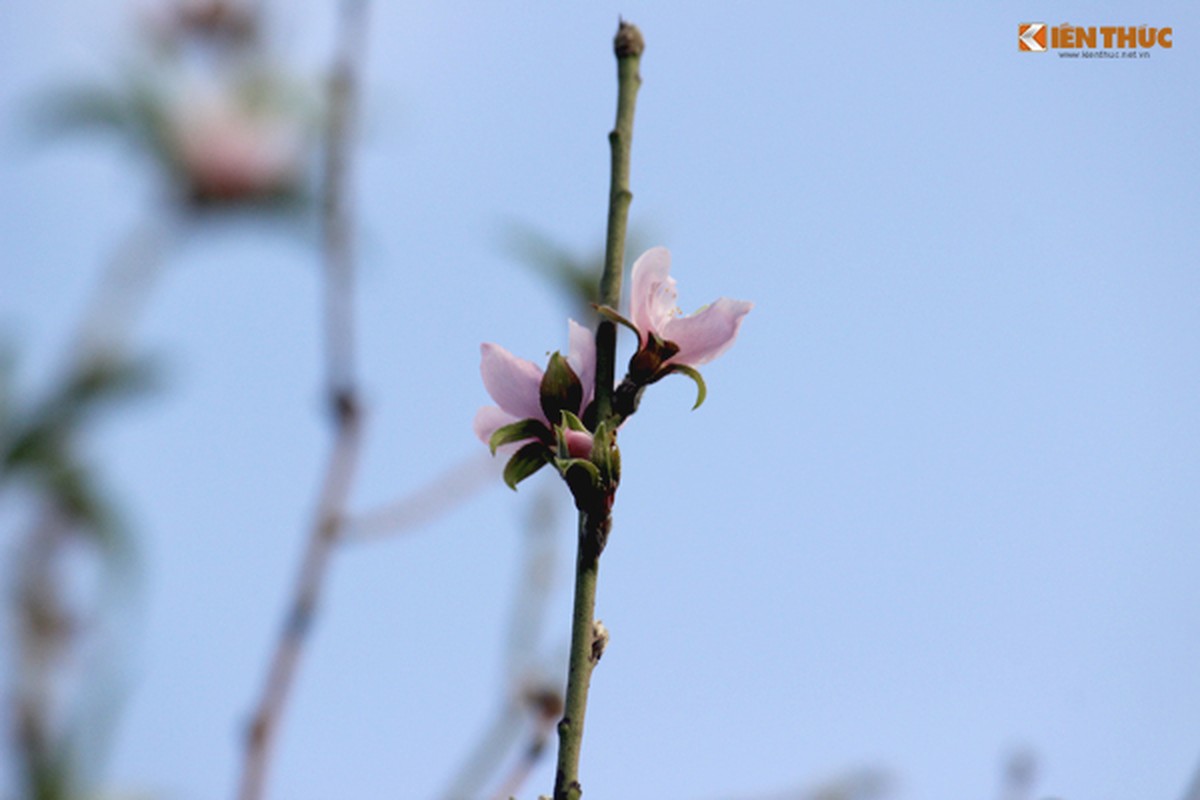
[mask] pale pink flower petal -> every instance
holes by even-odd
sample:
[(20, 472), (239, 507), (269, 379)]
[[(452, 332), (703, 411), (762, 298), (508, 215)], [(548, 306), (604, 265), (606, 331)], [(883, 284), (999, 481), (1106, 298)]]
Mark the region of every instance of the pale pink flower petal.
[(631, 322), (638, 328), (642, 347), (647, 346), (646, 336), (651, 333), (678, 346), (680, 350), (665, 362), (691, 366), (707, 363), (725, 351), (736, 339), (742, 320), (753, 307), (752, 303), (722, 298), (693, 315), (685, 317), (678, 316), (676, 282), (669, 276), (670, 254), (665, 248), (656, 246), (639, 257), (632, 268), (630, 307)]
[(722, 298), (706, 308), (688, 317), (677, 317), (667, 322), (658, 333), (661, 337), (678, 345), (680, 349), (667, 363), (677, 363), (694, 366), (709, 362), (729, 348), (736, 338), (742, 321), (753, 307), (753, 303)]
[[(473, 427), (478, 438), (486, 444), (499, 427), (526, 419), (538, 420), (553, 428), (560, 420), (547, 421), (541, 405), (539, 392), (544, 371), (532, 362), (516, 357), (501, 346), (489, 343), (481, 346), (481, 372), (486, 389), (499, 406), (482, 407), (476, 414)], [(583, 398), (580, 408), (571, 410), (580, 415), (593, 397), (596, 366), (596, 349), (592, 332), (570, 319), (567, 362), (583, 384)], [(592, 434), (579, 431), (566, 431), (567, 448), (573, 457), (586, 457), (591, 453)], [(500, 449), (508, 451), (515, 450), (520, 443), (514, 443)]]
[(532, 362), (516, 357), (499, 345), (487, 343), (481, 345), (481, 373), (484, 385), (489, 394), (501, 409), (519, 419), (531, 418), (544, 419), (540, 403), (540, 387), (543, 371)]
[(645, 345), (645, 335), (649, 332), (660, 333), (661, 326), (668, 322), (677, 311), (676, 306), (677, 293), (675, 280), (669, 276), (670, 262), (670, 253), (665, 247), (656, 247), (647, 251), (636, 260), (631, 271), (630, 317), (635, 327), (639, 330), (642, 340), (641, 344)]
[(490, 442), (491, 436), (501, 427), (519, 421), (518, 418), (494, 406), (486, 406), (479, 409), (475, 417), (473, 425), (474, 432), (480, 440), (486, 444)]
[(594, 334), (588, 329), (573, 320), (569, 320), (569, 352), (566, 360), (581, 382), (583, 389), (583, 398), (581, 409), (585, 409), (593, 397), (595, 388), (596, 348)]

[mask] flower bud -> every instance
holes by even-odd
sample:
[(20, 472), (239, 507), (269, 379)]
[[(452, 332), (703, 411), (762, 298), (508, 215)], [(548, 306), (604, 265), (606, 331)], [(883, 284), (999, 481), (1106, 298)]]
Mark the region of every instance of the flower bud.
[(563, 410), (577, 415), (583, 400), (584, 389), (578, 376), (560, 353), (555, 352), (551, 357), (540, 384), (540, 403), (547, 420), (560, 420)]

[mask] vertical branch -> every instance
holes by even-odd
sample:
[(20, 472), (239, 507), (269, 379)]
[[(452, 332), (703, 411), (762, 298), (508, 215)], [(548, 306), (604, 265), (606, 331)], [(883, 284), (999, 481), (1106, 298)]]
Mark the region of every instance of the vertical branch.
[[(33, 524), (15, 550), (13, 613), (16, 654), (10, 689), (12, 735), (27, 795), (42, 800), (58, 800), (81, 790), (81, 747), (73, 740), (85, 724), (97, 723), (80, 708), (83, 691), (94, 687), (105, 666), (100, 655), (85, 656), (86, 637), (94, 631), (101, 601), (73, 599), (66, 564), (70, 547), (80, 543), (97, 544), (98, 559), (113, 559), (104, 542), (115, 535), (106, 499), (93, 483), (91, 472), (78, 457), (85, 413), (103, 401), (135, 387), (137, 371), (127, 355), (128, 340), (143, 311), (173, 235), (174, 219), (160, 224), (146, 222), (125, 236), (109, 259), (69, 341), (60, 377), (47, 396), (0, 437), (0, 483), (21, 474), (32, 483), (38, 506)], [(81, 684), (74, 700), (68, 686), (71, 668), (79, 663), (86, 663), (75, 680)], [(117, 577), (105, 573), (99, 594), (114, 590)]]
[(326, 140), (322, 214), (325, 273), (324, 313), (327, 396), (333, 424), (333, 442), (319, 493), (306, 548), (280, 636), (270, 662), (265, 688), (253, 714), (245, 748), (239, 796), (243, 800), (256, 800), (262, 796), (271, 754), (324, 585), (331, 555), (341, 533), (346, 504), (359, 460), (362, 436), (361, 408), (354, 377), (353, 294), (355, 260), (349, 186), (350, 149), (356, 114), (359, 66), (366, 30), (366, 0), (344, 0), (341, 9), (339, 41), (329, 87), (329, 127)]
[(580, 514), (579, 553), (577, 558), (567, 687), (564, 703), (564, 715), (558, 726), (559, 746), (554, 795), (554, 800), (577, 800), (582, 794), (579, 771), (584, 725), (591, 675), (601, 653), (597, 645), (600, 641), (594, 620), (599, 554), (594, 544), (600, 536), (599, 524), (612, 522), (606, 515), (602, 519), (583, 510)]
[(247, 741), (239, 798), (250, 800), (262, 797), (270, 756), (323, 588), (330, 558), (340, 532), (342, 513), (357, 464), (361, 438), (361, 420), (356, 406), (348, 405), (349, 413), (338, 416), (334, 443), (326, 469), (309, 539), (279, 640), (273, 653), (264, 691), (252, 719)]
[[(614, 43), (618, 67), (618, 100), (615, 126), (609, 135), (611, 154), (611, 173), (604, 267), (600, 283), (598, 304), (618, 309), (620, 303), (628, 214), (633, 196), (630, 187), (630, 168), (633, 122), (637, 94), (641, 81), (639, 70), (640, 57), (644, 49), (644, 41), (639, 30), (631, 24), (621, 21)], [(602, 320), (597, 329), (597, 362), (596, 385), (597, 420), (605, 420), (611, 415), (612, 397), (615, 375), (616, 326), (612, 321)]]
[(350, 158), (357, 117), (359, 60), (365, 43), (366, 23), (366, 0), (343, 0), (341, 12), (341, 30), (338, 50), (332, 70), (329, 89), (329, 128), (325, 143), (325, 181), (322, 200), (323, 248), (326, 265), (325, 332), (327, 387), (336, 414), (341, 415), (340, 404), (355, 398), (354, 330), (353, 299), (355, 255), (350, 197)]
[[(599, 557), (611, 527), (611, 508), (615, 489), (614, 485), (596, 502), (581, 508), (568, 677), (564, 714), (558, 726), (559, 748), (553, 800), (575, 800), (582, 795), (579, 768), (588, 692), (592, 672), (602, 653), (607, 635), (594, 619)], [(605, 264), (600, 284), (600, 305), (619, 306), (628, 213), (632, 198), (629, 182), (633, 117), (640, 80), (638, 69), (645, 42), (636, 26), (621, 21), (613, 44), (618, 66), (618, 92), (616, 124), (609, 136), (612, 158)], [(597, 328), (596, 417), (600, 427), (611, 422), (616, 351), (616, 327), (610, 320), (602, 320)]]
[(25, 787), (31, 797), (48, 800), (67, 797), (70, 779), (54, 721), (57, 695), (54, 684), (68, 653), (72, 638), (72, 617), (63, 600), (61, 581), (55, 570), (68, 534), (66, 523), (47, 500), (39, 520), (29, 535), (17, 572), (17, 611), (19, 661), (13, 694), (13, 739), (23, 768)]

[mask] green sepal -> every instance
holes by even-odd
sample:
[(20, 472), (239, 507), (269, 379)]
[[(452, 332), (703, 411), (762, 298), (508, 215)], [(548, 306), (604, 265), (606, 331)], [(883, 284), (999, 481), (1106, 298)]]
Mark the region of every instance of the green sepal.
[(562, 426), (574, 431), (588, 433), (589, 431), (580, 418), (576, 414), (564, 409), (561, 413)]
[(492, 454), (495, 455), (497, 448), (504, 445), (532, 438), (536, 438), (544, 444), (550, 440), (550, 433), (545, 424), (538, 420), (532, 419), (525, 419), (498, 428), (489, 439), (488, 444)]
[(518, 450), (510, 459), (504, 468), (503, 477), (505, 484), (515, 491), (519, 483), (535, 473), (548, 462), (548, 455), (546, 446), (540, 442), (531, 442)]
[(611, 485), (614, 489), (619, 483), (621, 474), (621, 461), (620, 450), (614, 441), (611, 450), (610, 462), (611, 480)]
[(619, 456), (614, 460), (616, 449), (613, 439), (613, 435), (606, 422), (601, 422), (597, 427), (593, 440), (593, 445), (591, 455), (591, 461), (598, 469), (599, 475), (606, 484), (615, 486), (619, 479)]
[(696, 383), (697, 389), (697, 398), (692, 410), (698, 409), (706, 398), (706, 385), (700, 373), (692, 367), (680, 364), (670, 364), (663, 370), (662, 375), (674, 373), (679, 373), (685, 375), (690, 378)]
[(592, 307), (598, 315), (612, 322), (623, 325), (631, 330), (640, 342), (641, 338), (641, 333), (633, 323), (614, 309), (605, 305), (600, 305), (593, 303)]
[(600, 473), (596, 466), (586, 459), (578, 458), (555, 458), (555, 464), (568, 486), (575, 501), (576, 507), (582, 509), (595, 497), (601, 485), (601, 478)]
[(593, 486), (598, 486), (600, 481), (600, 472), (594, 463), (586, 459), (580, 458), (555, 458), (554, 462), (561, 475), (566, 478), (572, 470), (582, 469), (589, 477)]
[(559, 419), (561, 411), (578, 411), (582, 403), (584, 392), (581, 380), (560, 352), (555, 352), (551, 356), (546, 370), (541, 381), (539, 391), (540, 404), (547, 420)]

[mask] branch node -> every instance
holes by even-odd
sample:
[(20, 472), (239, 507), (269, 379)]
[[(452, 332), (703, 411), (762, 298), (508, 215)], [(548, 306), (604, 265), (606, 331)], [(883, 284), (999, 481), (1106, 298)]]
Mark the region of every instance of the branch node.
[(356, 390), (351, 386), (343, 386), (332, 389), (330, 396), (330, 406), (336, 424), (340, 427), (348, 426), (360, 418), (362, 409)]
[(605, 650), (610, 639), (610, 634), (604, 623), (600, 620), (596, 620), (593, 625), (591, 652), (591, 660), (594, 664), (599, 662)]

